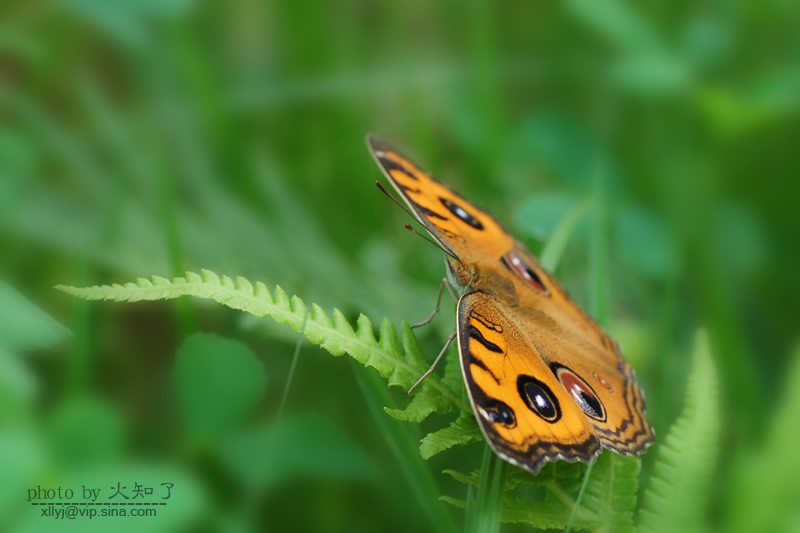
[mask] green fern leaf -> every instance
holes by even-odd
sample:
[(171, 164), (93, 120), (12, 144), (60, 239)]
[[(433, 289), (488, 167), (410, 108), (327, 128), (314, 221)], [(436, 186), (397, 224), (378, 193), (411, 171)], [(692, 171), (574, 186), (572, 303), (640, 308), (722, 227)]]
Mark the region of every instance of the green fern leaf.
[(404, 409), (398, 409), (384, 408), (385, 412), (394, 418), (401, 421), (418, 423), (423, 421), (431, 414), (435, 412), (443, 413), (451, 411), (454, 405), (452, 401), (442, 396), (427, 380), (432, 380), (432, 375), (428, 377), (407, 407)]
[(461, 405), (468, 405), (468, 411), (471, 411), (470, 401), (468, 396), (466, 387), (463, 378), (461, 367), (459, 350), (451, 349), (446, 356), (446, 361), (444, 374), (441, 380), (442, 385), (452, 392), (461, 400)]
[(800, 524), (800, 458), (796, 448), (800, 436), (800, 350), (798, 346), (790, 362), (782, 392), (782, 398), (777, 405), (771, 420), (761, 449), (745, 451), (734, 472), (729, 487), (724, 531), (739, 532), (764, 531), (770, 532), (797, 531)]
[[(405, 410), (385, 408), (385, 411), (391, 416), (401, 421), (416, 422), (421, 422), (434, 412), (443, 414), (459, 410), (461, 405), (469, 405), (466, 397), (466, 390), (463, 383), (457, 351), (452, 350), (447, 355), (447, 359), (444, 377), (440, 378), (436, 373), (432, 374), (419, 386), (421, 387)], [(439, 382), (441, 386), (451, 391), (451, 396), (443, 396), (436, 387), (429, 386), (429, 382)], [(418, 346), (409, 345), (407, 351), (419, 350)], [(453, 396), (462, 399), (462, 404), (453, 401)]]
[[(565, 529), (568, 523), (573, 504), (559, 499), (549, 491), (544, 501), (532, 502), (529, 499), (506, 495), (503, 502), (502, 521), (509, 523), (524, 523), (539, 529)], [(586, 517), (586, 513), (580, 513), (574, 525), (574, 529), (591, 529), (596, 530), (603, 525), (601, 521)]]
[[(578, 463), (572, 463), (564, 461), (559, 461), (546, 464), (536, 476), (524, 469), (516, 467), (509, 467), (504, 480), (503, 491), (507, 492), (519, 486), (546, 486), (552, 488), (557, 486), (557, 490), (566, 495), (576, 492), (581, 487), (585, 465)], [(466, 475), (453, 470), (445, 470), (444, 472), (460, 483), (469, 484), (476, 486), (480, 484), (481, 470), (474, 470), (471, 474)]]
[[(625, 457), (612, 453), (603, 453), (599, 458), (592, 471), (575, 524), (576, 529), (586, 528), (609, 531), (635, 531), (632, 517), (636, 502), (640, 462), (637, 458)], [(547, 464), (536, 477), (524, 470), (515, 468), (506, 477), (504, 490), (507, 492), (521, 485), (545, 485), (548, 491), (544, 501), (533, 501), (529, 498), (506, 493), (503, 506), (502, 522), (523, 523), (542, 529), (554, 528), (563, 529), (567, 526), (586, 467), (576, 463), (557, 462)], [(469, 477), (448, 472), (457, 480), (478, 485), (480, 473), (476, 472)]]
[(637, 495), (639, 487), (639, 476), (641, 469), (641, 462), (639, 458), (623, 456), (612, 452), (604, 452), (598, 459), (592, 470), (581, 505), (581, 509), (586, 511), (596, 518), (604, 530), (615, 532), (634, 532), (633, 512), (637, 503)]
[(469, 475), (464, 474), (454, 470), (447, 469), (442, 472), (449, 475), (453, 478), (453, 479), (461, 483), (466, 484), (471, 484), (477, 486), (480, 480), (480, 470), (475, 471)]
[[(583, 466), (574, 463), (560, 462), (549, 464), (536, 476), (523, 469), (509, 466), (503, 485), (504, 494), (501, 521), (508, 523), (524, 523), (540, 529), (564, 529), (567, 525), (574, 502), (573, 493), (577, 492), (581, 484)], [(522, 485), (543, 485), (549, 487), (544, 501), (535, 501), (528, 495), (520, 497), (508, 492)], [(467, 475), (451, 470), (443, 471), (460, 483), (468, 484), (476, 487), (480, 486), (481, 470), (476, 470)], [(601, 520), (586, 510), (580, 513), (576, 524), (578, 528), (596, 528), (602, 525)], [(455, 506), (463, 506), (463, 502), (450, 498), (441, 498)]]
[[(192, 296), (213, 300), (234, 309), (241, 310), (259, 317), (270, 316), (279, 323), (286, 323), (297, 333), (302, 332), (308, 339), (336, 356), (347, 353), (363, 365), (373, 367), (393, 385), (409, 386), (426, 370), (425, 366), (413, 363), (419, 356), (404, 352), (393, 323), (385, 319), (380, 327), (380, 341), (375, 338), (371, 321), (364, 315), (359, 316), (355, 331), (340, 310), (334, 310), (332, 319), (316, 304), (309, 311), (303, 301), (296, 296), (290, 297), (278, 286), (272, 295), (263, 283), (252, 284), (241, 276), (234, 281), (226, 276), (221, 278), (211, 271), (203, 270), (201, 275), (189, 272), (185, 277), (177, 277), (172, 280), (156, 276), (151, 279), (139, 278), (136, 283), (119, 284), (82, 288), (60, 285), (56, 288), (74, 296), (89, 300), (105, 300), (134, 302), (172, 299), (184, 296)], [(435, 379), (425, 385), (434, 388), (439, 394), (463, 409), (469, 408), (456, 393)], [(410, 346), (417, 341), (407, 326), (403, 331), (403, 346)]]
[(684, 410), (660, 446), (649, 489), (645, 492), (643, 505), (640, 515), (640, 528), (642, 532), (698, 531), (703, 529), (703, 511), (708, 499), (709, 489), (716, 460), (719, 422), (716, 374), (709, 351), (706, 333), (701, 331), (697, 333), (693, 367), (688, 382)]
[(470, 442), (483, 440), (483, 434), (478, 426), (471, 409), (467, 410), (463, 410), (456, 420), (447, 427), (430, 434), (423, 438), (420, 447), (421, 454), (424, 459), (428, 459), (433, 456), (456, 445), (466, 444)]
[(447, 496), (439, 496), (439, 500), (450, 504), (461, 509), (466, 509), (466, 501), (451, 497)]

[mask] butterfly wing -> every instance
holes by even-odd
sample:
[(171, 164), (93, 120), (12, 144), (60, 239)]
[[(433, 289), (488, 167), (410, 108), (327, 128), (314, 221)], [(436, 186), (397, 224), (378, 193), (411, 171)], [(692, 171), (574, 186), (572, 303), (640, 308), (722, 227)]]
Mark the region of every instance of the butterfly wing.
[(618, 345), (569, 295), (562, 285), (542, 267), (536, 258), (522, 245), (517, 243), (512, 253), (507, 255), (503, 265), (509, 265), (520, 302), (516, 318), (528, 326), (524, 328), (525, 334), (565, 388), (586, 414), (604, 447), (629, 455), (638, 455), (656, 440), (654, 431), (644, 416), (646, 407), (643, 393), (638, 385), (633, 367), (625, 361)]
[(389, 181), (410, 207), (412, 214), (445, 249), (465, 263), (479, 262), (491, 258), (497, 259), (514, 247), (514, 240), (495, 218), (434, 179), (404, 155), (386, 143), (370, 135), (366, 138), (369, 150)]
[(472, 405), (481, 429), (494, 450), (503, 458), (536, 474), (547, 461), (558, 459), (589, 461), (599, 453), (601, 444), (591, 423), (582, 410), (560, 383), (556, 376), (505, 309), (489, 295), (479, 291), (465, 293), (460, 299), (458, 306), (458, 340), (462, 370)]

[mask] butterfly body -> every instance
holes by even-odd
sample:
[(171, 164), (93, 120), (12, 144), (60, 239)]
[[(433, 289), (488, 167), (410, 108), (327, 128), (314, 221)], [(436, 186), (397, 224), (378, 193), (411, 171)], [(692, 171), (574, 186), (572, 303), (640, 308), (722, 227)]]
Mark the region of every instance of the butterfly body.
[(631, 366), (624, 360), (616, 342), (572, 300), (558, 281), (543, 269), (539, 261), (492, 216), (438, 182), (388, 144), (369, 136), (367, 142), (374, 158), (415, 216), (447, 254), (446, 260), (449, 283), (460, 293), (457, 309), (457, 332), (462, 372), (477, 421), (493, 449), (503, 458), (536, 474), (545, 462), (558, 459), (589, 462), (605, 447), (626, 455), (639, 455), (655, 440), (654, 432), (644, 416), (645, 402)]

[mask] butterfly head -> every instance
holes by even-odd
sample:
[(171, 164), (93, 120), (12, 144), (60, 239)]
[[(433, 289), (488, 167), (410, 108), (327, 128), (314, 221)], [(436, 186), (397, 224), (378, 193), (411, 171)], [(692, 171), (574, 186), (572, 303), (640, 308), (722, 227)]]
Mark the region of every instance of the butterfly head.
[(462, 293), (470, 289), (474, 288), (474, 283), (478, 275), (478, 269), (476, 264), (467, 264), (458, 259), (445, 256), (448, 278), (452, 286)]
[(461, 294), (477, 291), (493, 294), (497, 298), (505, 302), (512, 307), (518, 307), (519, 299), (515, 285), (510, 279), (489, 268), (480, 268), (474, 263), (468, 263), (446, 256), (448, 279), (453, 287)]

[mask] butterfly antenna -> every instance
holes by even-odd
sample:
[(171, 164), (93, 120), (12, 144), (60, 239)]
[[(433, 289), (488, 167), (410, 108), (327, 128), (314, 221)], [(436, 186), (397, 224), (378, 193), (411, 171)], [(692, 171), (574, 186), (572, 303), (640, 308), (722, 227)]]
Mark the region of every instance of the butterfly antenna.
[[(453, 253), (446, 249), (439, 243), (420, 233), (409, 224), (405, 224), (406, 229), (428, 241), (454, 259), (459, 260)], [(377, 181), (376, 182), (377, 187), (387, 196), (410, 216), (416, 220), (416, 218), (412, 212), (404, 205), (399, 201), (385, 188), (381, 182)]]
[(406, 229), (434, 245), (435, 246), (454, 259), (457, 260), (459, 259), (452, 253), (446, 249), (439, 243), (428, 237), (422, 234), (415, 229), (410, 224), (406, 223), (405, 226)]
[(408, 210), (406, 206), (399, 201), (386, 189), (380, 181), (375, 181), (378, 188), (396, 204), (402, 209), (410, 216), (416, 220), (416, 218), (411, 211)]

